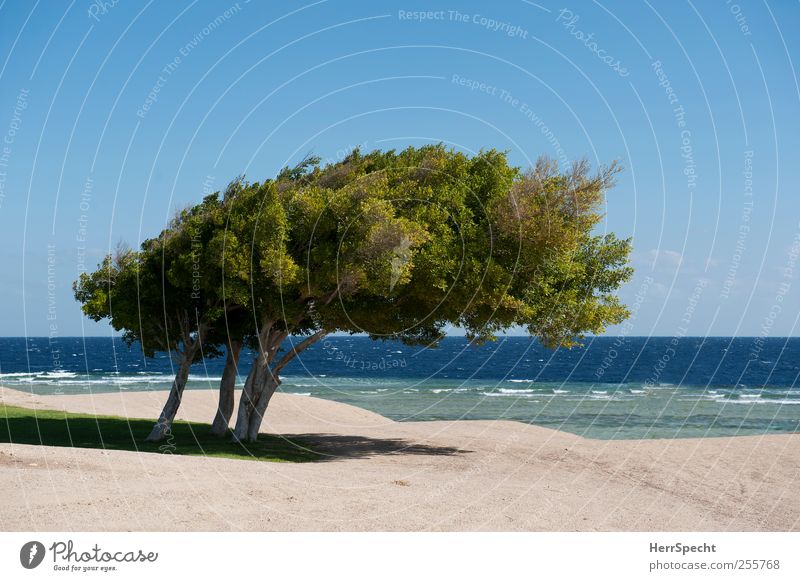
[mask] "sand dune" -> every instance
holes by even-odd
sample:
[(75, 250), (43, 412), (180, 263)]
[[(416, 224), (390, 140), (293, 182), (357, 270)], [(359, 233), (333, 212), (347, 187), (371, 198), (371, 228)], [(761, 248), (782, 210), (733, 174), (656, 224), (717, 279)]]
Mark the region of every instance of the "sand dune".
[[(326, 462), (295, 464), (8, 444), (0, 444), (0, 530), (173, 530), (177, 531), (278, 530), (551, 530), (555, 531), (592, 530), (800, 530), (800, 434), (756, 437), (629, 441), (597, 441), (539, 427), (504, 421), (472, 421), (399, 423), (355, 407), (309, 397), (276, 394), (261, 430), (285, 435), (310, 434), (318, 449), (329, 455)], [(156, 417), (167, 394), (163, 392), (65, 396), (36, 396), (0, 387), (0, 398), (8, 404), (133, 417)], [(186, 394), (179, 417), (209, 423), (216, 401), (213, 391), (191, 391)]]

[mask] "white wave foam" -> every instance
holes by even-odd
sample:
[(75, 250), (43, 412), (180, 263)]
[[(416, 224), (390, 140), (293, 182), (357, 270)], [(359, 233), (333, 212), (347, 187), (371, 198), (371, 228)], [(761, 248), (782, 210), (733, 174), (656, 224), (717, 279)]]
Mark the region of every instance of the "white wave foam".
[(52, 378), (66, 378), (75, 377), (77, 373), (61, 370), (56, 371), (49, 371), (44, 373), (43, 377)]
[(688, 394), (690, 395), (681, 396), (677, 397), (678, 400), (683, 401), (715, 401), (718, 399), (726, 397), (723, 395), (706, 395)]
[[(218, 382), (222, 380), (221, 376), (196, 375), (189, 374), (188, 379), (190, 381), (211, 381)], [(167, 376), (171, 378), (173, 376)]]
[(730, 404), (749, 405), (800, 405), (800, 399), (767, 400), (761, 399), (746, 399), (744, 400), (715, 400), (724, 405)]

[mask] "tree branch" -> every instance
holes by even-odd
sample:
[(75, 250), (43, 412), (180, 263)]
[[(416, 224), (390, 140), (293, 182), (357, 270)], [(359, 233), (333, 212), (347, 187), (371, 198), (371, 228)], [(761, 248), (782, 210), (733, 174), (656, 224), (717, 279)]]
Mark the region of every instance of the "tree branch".
[(336, 288), (330, 295), (330, 296), (323, 301), (323, 305), (326, 306), (330, 304), (338, 295), (341, 289), (341, 282), (338, 282)]
[(287, 330), (279, 333), (276, 336), (270, 343), (267, 354), (267, 359), (266, 363), (268, 364), (272, 362), (278, 351), (279, 346), (283, 341), (291, 332)]
[(277, 376), (282, 369), (284, 367), (298, 354), (310, 346), (323, 338), (328, 334), (328, 330), (321, 330), (304, 339), (304, 340), (297, 344), (289, 351), (273, 366), (272, 371), (273, 375)]
[(267, 350), (269, 346), (268, 341), (271, 330), (275, 322), (271, 320), (266, 320), (268, 321), (263, 322), (261, 328), (257, 337), (258, 343), (259, 355), (263, 353)]

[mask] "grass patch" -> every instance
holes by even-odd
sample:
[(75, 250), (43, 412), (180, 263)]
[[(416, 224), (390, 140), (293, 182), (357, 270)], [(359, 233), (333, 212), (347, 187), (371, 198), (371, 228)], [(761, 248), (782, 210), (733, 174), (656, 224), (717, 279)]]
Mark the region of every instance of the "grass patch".
[(49, 410), (37, 410), (0, 404), (0, 443), (8, 443), (134, 451), (150, 453), (202, 456), (263, 461), (288, 462), (307, 462), (321, 459), (320, 455), (310, 450), (301, 442), (264, 434), (254, 443), (236, 443), (227, 438), (217, 438), (209, 435), (210, 424), (178, 421), (173, 424), (171, 435), (160, 443), (148, 443), (143, 441), (154, 425), (153, 419), (132, 419), (113, 416), (98, 416)]

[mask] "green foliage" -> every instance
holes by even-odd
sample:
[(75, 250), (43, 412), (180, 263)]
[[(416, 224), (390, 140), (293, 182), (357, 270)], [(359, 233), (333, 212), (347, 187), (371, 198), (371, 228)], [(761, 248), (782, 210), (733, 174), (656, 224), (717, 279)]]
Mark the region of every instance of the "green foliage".
[[(191, 316), (195, 331), (205, 325), (205, 342), (212, 351), (230, 335), (253, 343), (266, 323), (285, 333), (307, 334), (319, 331), (367, 332), (371, 337), (430, 343), (439, 339), (446, 324), (461, 325), (476, 343), (493, 339), (498, 331), (520, 325), (549, 347), (573, 345), (584, 333), (599, 333), (629, 316), (614, 292), (633, 274), (628, 264), (630, 241), (592, 233), (600, 220), (603, 195), (620, 169), (614, 164), (591, 175), (586, 161), (563, 170), (544, 158), (526, 173), (508, 164), (505, 153), (489, 150), (470, 156), (436, 145), (396, 151), (353, 152), (342, 161), (322, 167), (317, 158), (308, 157), (295, 167), (282, 170), (274, 180), (250, 184), (239, 178), (222, 194), (209, 195), (198, 205), (183, 211), (157, 238), (145, 242), (139, 252), (125, 252), (106, 259), (94, 273), (83, 275), (74, 290), (86, 314), (96, 320), (106, 318), (130, 340), (175, 349), (172, 340), (158, 342), (156, 337), (175, 337)], [(198, 263), (202, 272), (199, 291), (195, 274)]]
[(204, 347), (193, 352), (193, 360), (219, 355), (223, 334), (219, 332), (228, 314), (220, 294), (221, 275), (208, 267), (213, 261), (210, 242), (224, 224), (224, 216), (217, 195), (210, 195), (195, 207), (182, 210), (158, 236), (143, 242), (139, 251), (122, 248), (107, 256), (94, 272), (82, 274), (73, 285), (74, 294), (86, 315), (96, 321), (107, 319), (115, 330), (121, 331), (128, 345), (138, 340), (146, 356), (151, 356), (157, 351), (187, 352), (187, 346), (196, 341)]

